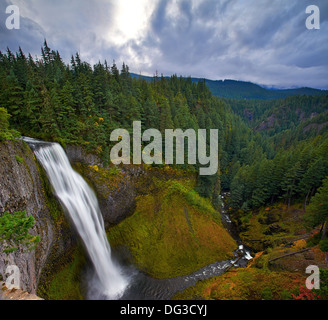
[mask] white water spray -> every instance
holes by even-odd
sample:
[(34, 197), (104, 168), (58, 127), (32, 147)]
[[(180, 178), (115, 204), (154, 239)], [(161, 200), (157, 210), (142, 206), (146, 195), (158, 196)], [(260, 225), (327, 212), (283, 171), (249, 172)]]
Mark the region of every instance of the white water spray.
[[(99, 207), (97, 199), (93, 191), (79, 174), (73, 170), (67, 157), (64, 151), (60, 145), (56, 143), (52, 143), (40, 147), (34, 151), (37, 158), (44, 168), (53, 187), (56, 195), (63, 206), (67, 211), (84, 243), (87, 251), (92, 262), (98, 279), (97, 284), (97, 291), (108, 299), (117, 299), (122, 296), (128, 284), (128, 280), (122, 273), (122, 269), (112, 261), (111, 254), (111, 249), (106, 236), (103, 219)], [(23, 139), (30, 143), (34, 141)]]

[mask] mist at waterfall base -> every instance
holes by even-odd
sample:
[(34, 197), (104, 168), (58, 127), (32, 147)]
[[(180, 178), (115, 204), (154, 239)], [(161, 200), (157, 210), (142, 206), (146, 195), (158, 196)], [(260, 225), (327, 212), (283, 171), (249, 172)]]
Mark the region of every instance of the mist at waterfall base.
[(79, 174), (73, 170), (67, 157), (64, 151), (60, 145), (56, 143), (48, 143), (34, 150), (35, 155), (45, 170), (47, 175), (56, 195), (72, 221), (83, 242), (90, 260), (92, 263), (93, 274), (88, 276), (88, 292), (87, 294), (89, 299), (119, 299), (123, 294), (129, 283), (130, 276), (123, 274), (123, 270), (112, 258), (111, 249), (106, 236), (103, 219), (101, 214), (96, 196), (93, 191)]

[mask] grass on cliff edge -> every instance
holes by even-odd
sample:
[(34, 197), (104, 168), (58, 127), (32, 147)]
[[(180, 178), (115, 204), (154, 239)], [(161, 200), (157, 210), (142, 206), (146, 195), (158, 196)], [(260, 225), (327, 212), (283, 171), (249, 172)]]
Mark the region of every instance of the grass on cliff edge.
[(137, 197), (137, 208), (134, 214), (109, 230), (108, 236), (111, 246), (116, 247), (120, 245), (126, 245), (130, 251), (138, 267), (155, 278), (169, 278), (189, 274), (202, 267), (213, 262), (233, 258), (232, 252), (238, 246), (222, 225), (219, 212), (215, 211), (208, 200), (200, 197), (189, 184), (182, 181), (164, 181), (156, 180), (156, 188), (151, 193)]

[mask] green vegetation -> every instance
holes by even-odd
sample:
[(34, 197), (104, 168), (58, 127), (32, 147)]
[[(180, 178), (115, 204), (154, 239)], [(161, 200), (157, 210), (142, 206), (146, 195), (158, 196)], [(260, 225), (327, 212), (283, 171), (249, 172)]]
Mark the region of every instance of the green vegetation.
[(201, 197), (193, 191), (189, 181), (164, 181), (156, 180), (152, 193), (137, 197), (137, 206), (134, 214), (109, 230), (108, 235), (112, 247), (123, 245), (127, 246), (131, 253), (137, 266), (155, 278), (166, 278), (189, 274), (206, 265), (213, 262), (232, 258), (232, 252), (237, 246), (235, 242), (221, 225), (218, 212), (214, 210), (209, 201)]
[(299, 274), (294, 274), (286, 272), (270, 272), (255, 268), (248, 268), (237, 270), (233, 269), (225, 274), (203, 281), (199, 281), (195, 286), (185, 290), (185, 291), (176, 295), (173, 299), (194, 299), (198, 297), (204, 298), (207, 300), (292, 300), (292, 295), (297, 293), (301, 285), (304, 285), (305, 281), (305, 277)]
[(234, 113), (240, 116), (250, 126), (254, 128), (258, 131), (266, 133), (268, 135), (273, 135), (282, 131), (294, 128), (303, 121), (307, 121), (312, 119), (319, 115), (325, 116), (325, 114), (327, 103), (327, 91), (322, 91), (323, 94), (318, 96), (309, 96), (301, 95), (294, 97), (290, 97), (283, 99), (276, 99), (271, 101), (256, 99), (247, 100), (243, 99), (223, 99), (230, 106)]
[[(92, 66), (81, 60), (79, 54), (73, 55), (70, 64), (64, 64), (58, 51), (51, 50), (45, 41), (40, 59), (34, 60), (31, 55), (25, 56), (21, 49), (15, 54), (8, 49), (6, 53), (0, 53), (0, 141), (16, 138), (18, 129), (24, 135), (65, 144), (78, 144), (87, 152), (97, 154), (105, 166), (88, 166), (76, 163), (76, 169), (103, 187), (100, 196), (105, 198), (127, 179), (126, 172), (110, 164), (110, 133), (117, 128), (126, 128), (131, 134), (133, 121), (141, 121), (143, 131), (149, 128), (157, 128), (163, 133), (165, 129), (219, 129), (219, 170), (214, 176), (197, 176), (198, 165), (156, 165), (144, 166), (145, 172), (158, 170), (162, 175), (156, 175), (151, 183), (142, 175), (138, 176), (137, 187), (139, 193), (134, 214), (109, 230), (108, 237), (114, 248), (123, 245), (128, 247), (136, 263), (141, 269), (158, 278), (187, 274), (209, 263), (229, 258), (236, 244), (222, 226), (218, 210), (221, 206), (219, 194), (223, 191), (230, 191), (230, 197), (225, 200), (232, 218), (236, 222), (243, 242), (262, 255), (251, 269), (230, 272), (216, 279), (206, 281), (184, 293), (183, 297), (203, 297), (213, 299), (293, 299), (314, 298), (313, 294), (305, 291), (299, 282), (304, 280), (301, 275), (285, 272), (284, 268), (292, 267), (295, 262), (292, 257), (274, 264), (269, 261), (301, 246), (317, 246), (311, 253), (320, 263), (327, 252), (328, 134), (327, 92), (305, 88), (287, 91), (271, 91), (249, 83), (229, 81), (217, 82), (174, 76), (132, 77), (128, 67), (124, 62), (120, 71), (114, 62), (110, 67), (106, 61)], [(74, 291), (70, 286), (78, 282), (74, 277), (78, 263), (74, 260), (56, 275), (51, 292), (59, 291), (59, 297), (79, 297), (77, 290), (72, 296), (58, 288), (63, 280), (68, 282), (67, 290)], [(57, 225), (66, 222), (42, 170), (40, 170), (46, 196), (46, 203)], [(306, 232), (314, 234), (306, 244), (304, 239), (299, 240)], [(25, 163), (21, 155), (16, 155), (17, 163)], [(327, 296), (324, 285), (322, 296)]]
[(23, 158), (19, 157), (21, 156), (15, 155), (15, 159), (20, 163), (23, 163), (24, 162)]
[(311, 200), (305, 219), (309, 226), (314, 227), (321, 225), (323, 226), (322, 240), (324, 240), (324, 236), (326, 235), (328, 220), (328, 177), (323, 180), (323, 185), (319, 188), (317, 193), (315, 195)]
[(9, 127), (9, 120), (10, 116), (5, 108), (1, 107), (0, 108), (0, 142), (8, 140), (11, 140), (19, 136), (20, 134), (15, 130), (10, 130)]
[[(70, 65), (65, 65), (62, 60), (58, 51), (51, 50), (45, 42), (42, 48), (42, 58), (36, 61), (30, 55), (26, 56), (21, 49), (15, 54), (8, 49), (6, 54), (0, 52), (0, 106), (6, 109), (11, 114), (10, 123), (14, 129), (18, 129), (25, 135), (46, 140), (57, 141), (63, 145), (67, 143), (83, 145), (88, 152), (94, 152), (100, 156), (105, 165), (109, 164), (109, 151), (114, 144), (110, 140), (110, 132), (117, 128), (124, 128), (131, 131), (134, 120), (142, 121), (142, 130), (150, 128), (157, 128), (161, 130), (179, 128), (183, 129), (214, 128), (219, 128), (219, 136), (223, 148), (226, 141), (224, 136), (229, 127), (239, 127), (239, 120), (227, 111), (223, 102), (213, 96), (202, 80), (195, 84), (191, 78), (185, 79), (175, 75), (170, 78), (157, 77), (150, 83), (141, 79), (134, 79), (130, 76), (128, 66), (123, 63), (120, 71), (114, 62), (111, 67), (106, 62), (97, 64), (92, 67), (86, 62), (81, 61), (79, 54), (72, 56)], [(217, 176), (206, 184), (206, 191), (200, 181), (200, 191), (207, 196), (216, 198), (214, 187), (217, 180)], [(188, 164), (179, 168), (186, 169)]]
[(294, 205), (287, 209), (287, 206), (281, 203), (278, 203), (273, 206), (267, 207), (263, 207), (255, 211), (250, 211), (247, 216), (241, 212), (237, 212), (231, 217), (237, 219), (239, 224), (240, 236), (243, 242), (244, 243), (257, 251), (262, 251), (270, 247), (274, 247), (289, 240), (290, 241), (295, 237), (299, 236), (306, 233), (306, 230), (303, 219), (304, 214), (302, 206)]
[(0, 240), (4, 248), (3, 252), (8, 253), (18, 250), (18, 248), (26, 249), (31, 251), (35, 248), (37, 244), (40, 240), (40, 236), (35, 236), (29, 233), (29, 230), (34, 227), (35, 220), (32, 215), (28, 216), (25, 211), (18, 211), (12, 214), (8, 212), (4, 212), (0, 217)]
[[(213, 96), (206, 80), (179, 77), (175, 75), (170, 77), (156, 76), (146, 80), (142, 77), (132, 77), (129, 72), (129, 68), (124, 62), (120, 71), (114, 62), (110, 67), (106, 61), (92, 66), (81, 60), (79, 54), (73, 56), (69, 65), (64, 64), (58, 51), (51, 50), (45, 41), (42, 50), (42, 58), (36, 61), (30, 55), (26, 56), (21, 49), (15, 55), (8, 49), (6, 53), (0, 53), (0, 105), (12, 115), (9, 120), (11, 126), (26, 135), (59, 142), (64, 145), (70, 143), (83, 145), (86, 149), (99, 155), (106, 166), (109, 164), (109, 151), (114, 144), (110, 140), (110, 132), (117, 128), (124, 128), (131, 131), (133, 120), (142, 121), (142, 130), (156, 128), (162, 131), (166, 129), (197, 129), (202, 128), (219, 130), (219, 152), (220, 166), (217, 174), (209, 177), (200, 176), (195, 190), (202, 196), (210, 198), (217, 209), (219, 190), (232, 190), (231, 205), (233, 209), (241, 208), (245, 211), (273, 203), (282, 199), (290, 205), (303, 199), (305, 207), (322, 183), (322, 179), (328, 174), (327, 156), (327, 96), (326, 91), (302, 89), (301, 94), (318, 93), (318, 96), (298, 96), (269, 101), (263, 100), (251, 100), (221, 99)], [(240, 86), (239, 92), (250, 91), (249, 86), (244, 82), (223, 81), (222, 86)], [(4, 128), (8, 128), (8, 116), (2, 116), (3, 120)], [(188, 169), (187, 165), (178, 165), (179, 169)], [(261, 91), (276, 93), (256, 86)]]
[(79, 245), (59, 256), (54, 250), (50, 259), (50, 266), (49, 263), (49, 259), (41, 275), (41, 280), (38, 285), (37, 291), (37, 295), (47, 300), (84, 300), (83, 291), (81, 287), (81, 274), (86, 262), (85, 254), (81, 245)]
[(320, 269), (320, 288), (316, 293), (317, 298), (321, 300), (327, 300), (328, 298), (328, 269)]
[(85, 264), (85, 260), (84, 255), (80, 249), (76, 249), (73, 254), (69, 262), (65, 264), (54, 274), (49, 282), (47, 289), (44, 293), (47, 300), (84, 300), (82, 292), (80, 288), (81, 280), (81, 273), (82, 269)]
[(266, 100), (287, 98), (292, 96), (311, 95), (313, 96), (318, 95), (318, 96), (322, 95), (327, 94), (327, 90), (322, 90), (309, 88), (287, 89), (274, 89), (272, 90), (264, 88), (256, 84), (249, 82), (230, 80), (218, 81), (206, 80), (206, 83), (210, 89), (213, 95), (226, 98), (244, 100), (242, 101), (253, 99), (251, 100), (257, 99)]
[(239, 165), (231, 183), (231, 192), (230, 205), (234, 208), (258, 208), (264, 205), (269, 205), (276, 201), (283, 199), (288, 206), (295, 202), (303, 202), (305, 207), (308, 204), (311, 197), (321, 185), (323, 180), (328, 173), (328, 162), (327, 158), (328, 150), (328, 131), (324, 135), (314, 137), (298, 143), (286, 149), (281, 148), (272, 159), (268, 159), (265, 154), (258, 151), (259, 156), (255, 158), (249, 163), (243, 165)]
[[(237, 101), (243, 101), (241, 102), (249, 101), (253, 103), (255, 99), (261, 99), (264, 103), (266, 100), (279, 99), (286, 98), (292, 96), (307, 95), (318, 96), (327, 94), (327, 90), (323, 90), (310, 88), (284, 89), (268, 89), (260, 86), (256, 84), (250, 82), (231, 80), (213, 80), (196, 78), (192, 78), (192, 81), (196, 83), (200, 81), (204, 81), (214, 96), (217, 96), (222, 98), (233, 99)], [(137, 74), (130, 74), (137, 79), (141, 78), (150, 82), (154, 81), (154, 77), (145, 76)]]

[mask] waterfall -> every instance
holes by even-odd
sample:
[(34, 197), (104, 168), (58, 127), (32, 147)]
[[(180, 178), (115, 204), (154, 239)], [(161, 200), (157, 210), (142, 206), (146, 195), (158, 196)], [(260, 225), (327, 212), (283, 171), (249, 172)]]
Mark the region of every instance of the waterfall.
[(33, 139), (24, 138), (25, 141), (35, 146), (39, 143), (38, 147), (33, 149), (38, 160), (45, 170), (56, 195), (62, 205), (69, 215), (77, 230), (84, 244), (95, 270), (95, 279), (97, 279), (97, 291), (103, 297), (107, 299), (117, 299), (122, 296), (128, 284), (128, 280), (123, 274), (122, 269), (111, 259), (111, 249), (107, 239), (104, 227), (104, 222), (99, 207), (97, 199), (93, 191), (79, 174), (73, 170), (67, 157), (64, 151), (60, 145), (56, 143), (43, 143)]

